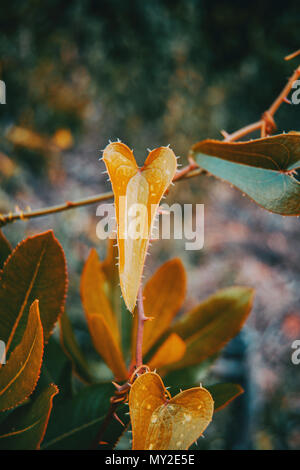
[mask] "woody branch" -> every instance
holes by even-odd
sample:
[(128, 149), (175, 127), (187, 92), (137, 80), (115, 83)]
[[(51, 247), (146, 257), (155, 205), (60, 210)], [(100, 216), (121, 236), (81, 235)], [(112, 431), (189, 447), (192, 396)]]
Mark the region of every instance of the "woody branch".
[[(259, 130), (261, 131), (261, 138), (271, 134), (276, 128), (274, 117), (275, 114), (283, 102), (288, 102), (287, 98), (292, 88), (294, 83), (300, 76), (300, 65), (294, 72), (281, 92), (268, 109), (262, 115), (261, 119), (242, 128), (229, 135), (225, 130), (221, 131), (225, 142), (231, 142), (236, 141), (253, 132)], [(111, 199), (114, 195), (111, 191), (75, 201), (67, 201), (59, 205), (52, 206), (37, 210), (25, 212), (20, 210), (2, 215), (0, 213), (0, 228), (8, 224), (18, 220), (28, 220), (34, 218), (45, 216), (96, 203)], [(177, 172), (172, 181), (179, 181), (197, 176), (203, 172), (193, 160), (189, 158), (189, 164)], [(286, 57), (287, 60), (296, 56), (299, 53), (298, 52)]]

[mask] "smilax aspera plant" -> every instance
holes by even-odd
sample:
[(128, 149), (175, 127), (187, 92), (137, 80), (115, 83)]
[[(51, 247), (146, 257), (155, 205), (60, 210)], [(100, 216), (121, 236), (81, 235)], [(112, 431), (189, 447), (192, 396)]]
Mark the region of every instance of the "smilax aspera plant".
[[(295, 131), (276, 135), (275, 113), (288, 96), (300, 72), (299, 66), (274, 102), (258, 121), (230, 134), (222, 130), (224, 140), (203, 140), (190, 147), (188, 165), (178, 170), (176, 157), (172, 149), (164, 146), (150, 151), (142, 168), (138, 167), (133, 152), (122, 142), (112, 142), (104, 149), (102, 158), (112, 186), (112, 192), (43, 209), (24, 212), (19, 211), (0, 216), (0, 228), (17, 220), (28, 220), (114, 198), (116, 214), (116, 233), (108, 241), (106, 258), (100, 261), (96, 249), (92, 249), (84, 265), (80, 285), (80, 293), (89, 333), (94, 348), (111, 372), (111, 381), (107, 375), (99, 377), (81, 349), (64, 307), (68, 281), (64, 251), (51, 230), (27, 238), (13, 248), (0, 230), (0, 338), (5, 346), (0, 362), (0, 449), (113, 449), (125, 431), (132, 431), (132, 450), (188, 449), (204, 432), (218, 411), (244, 392), (239, 384), (227, 383), (204, 386), (189, 378), (188, 371), (209, 367), (227, 342), (239, 333), (251, 310), (254, 292), (247, 286), (236, 286), (220, 290), (177, 318), (186, 294), (187, 278), (185, 269), (179, 257), (167, 261), (142, 285), (143, 271), (154, 221), (161, 199), (171, 190), (169, 185), (207, 173), (234, 185), (264, 209), (285, 216), (300, 216), (300, 133)], [(142, 207), (139, 236), (127, 236), (134, 204)], [(255, 131), (260, 131), (261, 137), (254, 140), (240, 140)], [(52, 336), (53, 328), (59, 322), (60, 344)], [(165, 385), (172, 383), (172, 394)]]

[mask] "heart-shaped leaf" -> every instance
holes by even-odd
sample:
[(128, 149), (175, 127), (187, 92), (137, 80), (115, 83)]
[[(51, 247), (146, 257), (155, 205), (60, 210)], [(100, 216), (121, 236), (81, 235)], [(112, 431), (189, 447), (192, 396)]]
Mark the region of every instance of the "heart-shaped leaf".
[(218, 352), (231, 339), (239, 332), (247, 318), (251, 310), (254, 293), (253, 289), (246, 287), (237, 286), (221, 290), (196, 307), (190, 312), (182, 316), (178, 322), (172, 327), (172, 331), (178, 334), (186, 343), (186, 352), (183, 358), (179, 362), (169, 365), (168, 370), (177, 369), (199, 363), (212, 356)]
[(215, 176), (225, 180), (235, 186), (261, 206), (269, 211), (285, 215), (295, 216), (300, 215), (300, 133), (296, 132), (289, 133), (245, 142), (225, 142), (213, 140), (204, 140), (194, 145), (191, 150), (191, 156), (194, 157), (199, 166)]
[(193, 442), (197, 440), (210, 423), (212, 419), (214, 407), (213, 400), (209, 392), (204, 387), (198, 387), (190, 389), (180, 393), (173, 398), (169, 398), (164, 385), (160, 377), (156, 374), (151, 372), (142, 375), (136, 379), (131, 388), (129, 399), (130, 414), (132, 426), (133, 444), (133, 450), (184, 450), (189, 448)]
[[(243, 389), (239, 384), (231, 383), (220, 383), (215, 385), (206, 386), (206, 388), (210, 393), (214, 401), (214, 412), (220, 411), (228, 405), (239, 396), (244, 393)], [(182, 390), (177, 386), (172, 386), (172, 390), (174, 393), (178, 393)]]
[(42, 363), (43, 349), (43, 332), (39, 314), (38, 301), (35, 301), (30, 308), (27, 325), (22, 341), (18, 345), (11, 354), (7, 363), (0, 368), (0, 411), (2, 411), (15, 407), (26, 399), (34, 390), (38, 380)]
[(117, 223), (117, 235), (119, 254), (119, 272), (121, 289), (127, 308), (132, 312), (135, 306), (149, 240), (156, 211), (162, 197), (172, 181), (177, 166), (176, 157), (173, 151), (167, 147), (160, 147), (150, 152), (142, 168), (138, 168), (132, 151), (123, 143), (116, 142), (108, 145), (103, 151), (103, 159), (106, 165), (113, 189)]
[(67, 281), (65, 258), (61, 245), (54, 236), (52, 230), (26, 239), (15, 248), (7, 260), (0, 275), (0, 337), (12, 351), (21, 340), (27, 323), (29, 308), (34, 300), (38, 298), (45, 341), (47, 341), (58, 318), (63, 309), (65, 300)]
[(163, 367), (176, 362), (180, 360), (184, 356), (186, 349), (186, 345), (179, 335), (175, 333), (171, 333), (165, 341), (161, 345), (152, 357), (148, 364), (149, 368), (153, 370), (155, 369), (159, 369)]
[(10, 254), (12, 250), (12, 248), (9, 242), (0, 229), (0, 268), (1, 270), (6, 260)]
[(53, 383), (45, 389), (30, 403), (19, 408), (9, 415), (0, 427), (0, 449), (5, 450), (32, 450), (39, 449), (45, 433), (52, 407), (53, 398), (58, 392), (57, 388)]
[[(144, 303), (144, 309), (146, 316), (152, 317), (151, 321), (147, 321), (144, 325), (143, 348), (143, 355), (145, 355), (156, 342), (168, 329), (173, 319), (181, 307), (185, 297), (186, 291), (186, 274), (183, 264), (179, 258), (174, 258), (161, 266), (149, 280), (146, 284), (143, 291)], [(134, 357), (135, 351), (137, 320), (137, 315), (135, 312), (132, 340), (132, 353)]]

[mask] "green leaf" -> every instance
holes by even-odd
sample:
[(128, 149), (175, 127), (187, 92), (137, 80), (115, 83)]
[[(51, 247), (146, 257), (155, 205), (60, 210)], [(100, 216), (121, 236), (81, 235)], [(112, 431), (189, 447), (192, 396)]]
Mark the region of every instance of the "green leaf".
[(200, 167), (235, 186), (261, 206), (270, 211), (284, 215), (295, 216), (300, 215), (300, 133), (296, 132), (244, 142), (225, 142), (213, 140), (204, 140), (194, 145), (191, 150), (191, 155), (196, 161)]
[(182, 360), (167, 367), (167, 370), (173, 370), (199, 363), (212, 356), (225, 346), (226, 343), (235, 336), (241, 329), (251, 310), (254, 293), (253, 289), (246, 287), (232, 287), (219, 291), (188, 313), (182, 316), (180, 320), (176, 322), (171, 330), (183, 338), (186, 342), (187, 347), (186, 352)]
[(100, 266), (105, 275), (106, 280), (104, 288), (111, 303), (112, 308), (116, 316), (120, 331), (121, 331), (121, 318), (117, 318), (120, 316), (121, 302), (121, 292), (119, 284), (120, 280), (119, 281), (118, 260), (118, 249), (116, 239), (108, 239), (107, 250), (107, 255), (104, 261), (100, 262)]
[(32, 401), (28, 404), (20, 407), (8, 416), (8, 418), (0, 425), (0, 449), (5, 450), (30, 450), (39, 449), (41, 443), (43, 439), (51, 411), (53, 398), (58, 392), (57, 388), (53, 383), (45, 389)]
[[(91, 448), (102, 425), (110, 407), (110, 399), (115, 390), (112, 384), (96, 384), (84, 388), (80, 393), (70, 400), (62, 402), (55, 406), (51, 417), (43, 445), (43, 449), (62, 449), (73, 450), (77, 449), (82, 450)], [(111, 448), (124, 430), (122, 425), (112, 418), (112, 428), (107, 436), (102, 436)], [(123, 416), (125, 406), (123, 406), (122, 416), (118, 411), (118, 415), (123, 421), (128, 422), (128, 417)]]
[(12, 353), (8, 361), (0, 369), (0, 411), (7, 410), (16, 406), (21, 403), (32, 393), (36, 386), (40, 373), (42, 363), (43, 349), (43, 332), (39, 313), (38, 300), (31, 305), (26, 329), (22, 340)]
[(200, 363), (187, 366), (181, 369), (167, 370), (169, 369), (161, 370), (159, 374), (163, 377), (166, 384), (171, 387), (172, 395), (175, 389), (177, 394), (180, 389), (184, 387), (191, 388), (191, 387), (198, 386), (200, 382), (206, 383), (209, 372), (212, 366), (219, 357), (218, 353), (211, 356), (205, 360)]
[(82, 380), (87, 383), (92, 383), (93, 379), (92, 375), (89, 369), (89, 366), (84, 357), (75, 337), (71, 323), (65, 311), (60, 318), (60, 339), (62, 347), (69, 359), (71, 360), (74, 373)]
[(10, 254), (12, 250), (12, 248), (9, 242), (6, 238), (1, 230), (0, 231), (0, 268), (1, 270), (6, 260)]
[(231, 383), (223, 383), (221, 384), (217, 384), (206, 387), (211, 394), (214, 400), (214, 408), (215, 412), (220, 410), (224, 408), (232, 401), (240, 395), (244, 393), (243, 389), (240, 385)]
[(47, 341), (58, 318), (63, 309), (66, 291), (67, 281), (65, 257), (61, 246), (50, 230), (38, 235), (28, 238), (17, 246), (6, 263), (0, 277), (0, 337), (7, 345), (7, 349), (13, 349), (22, 339), (28, 317), (29, 307), (35, 299), (39, 299), (39, 304), (45, 341)]
[(60, 344), (57, 340), (54, 335), (50, 337), (49, 341), (45, 347), (40, 379), (37, 386), (37, 390), (41, 390), (49, 385), (49, 383), (55, 383), (59, 390), (59, 394), (55, 401), (56, 404), (61, 401), (73, 396), (72, 367), (71, 362), (62, 349)]

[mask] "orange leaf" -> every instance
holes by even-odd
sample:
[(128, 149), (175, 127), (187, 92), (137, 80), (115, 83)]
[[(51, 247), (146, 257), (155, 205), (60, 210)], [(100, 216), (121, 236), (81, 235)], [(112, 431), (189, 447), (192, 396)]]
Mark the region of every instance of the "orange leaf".
[(161, 379), (156, 373), (145, 373), (136, 379), (131, 388), (129, 399), (130, 414), (132, 424), (133, 450), (184, 450), (189, 448), (193, 442), (197, 440), (210, 423), (212, 418), (214, 406), (212, 397), (208, 391), (202, 387), (193, 388), (182, 392), (169, 400), (167, 396), (167, 392)]
[(43, 332), (39, 312), (38, 302), (37, 300), (31, 305), (26, 329), (22, 340), (11, 354), (8, 361), (0, 370), (0, 411), (2, 411), (15, 407), (26, 399), (32, 393), (36, 386), (40, 373), (42, 363), (43, 349)]
[(51, 139), (46, 136), (43, 136), (35, 132), (30, 129), (18, 126), (14, 126), (10, 128), (6, 136), (9, 141), (12, 142), (15, 146), (19, 146), (27, 148), (34, 151), (43, 151), (54, 150), (55, 148), (51, 141)]
[(107, 255), (104, 261), (100, 262), (100, 266), (102, 270), (105, 275), (107, 283), (107, 295), (110, 301), (113, 310), (117, 315), (121, 308), (120, 288), (119, 283), (119, 276), (117, 264), (118, 256), (118, 250), (117, 245), (115, 239), (109, 239), (108, 244)]
[[(146, 284), (143, 292), (144, 300), (144, 309), (146, 315), (153, 318), (151, 321), (147, 321), (144, 326), (143, 351), (144, 356), (160, 337), (166, 332), (175, 316), (182, 305), (186, 292), (186, 274), (183, 264), (179, 258), (174, 258), (161, 266), (149, 280)], [(134, 356), (136, 335), (137, 315), (135, 315), (133, 336), (132, 345), (132, 353)]]
[(226, 343), (239, 333), (251, 310), (254, 296), (254, 291), (252, 288), (239, 286), (222, 289), (201, 303), (190, 312), (183, 315), (172, 327), (172, 331), (178, 334), (186, 342), (186, 352), (182, 360), (172, 364), (168, 367), (169, 370), (182, 368), (199, 363), (212, 356), (225, 346)]
[(52, 138), (52, 142), (59, 148), (62, 150), (64, 150), (68, 149), (73, 146), (73, 137), (71, 131), (68, 129), (58, 129)]
[(67, 284), (67, 278), (65, 258), (62, 248), (51, 230), (23, 240), (13, 251), (6, 262), (0, 276), (0, 336), (7, 346), (7, 350), (12, 349), (21, 341), (27, 322), (29, 307), (35, 299), (39, 299), (39, 304), (45, 341), (49, 340), (53, 327), (64, 307)]
[(186, 350), (186, 346), (184, 341), (182, 340), (180, 336), (173, 332), (163, 343), (155, 353), (151, 359), (148, 363), (149, 369), (158, 369), (162, 367), (176, 362), (180, 360), (184, 355)]
[(129, 406), (132, 429), (132, 450), (144, 450), (146, 440), (147, 432), (153, 412), (166, 401), (166, 391), (163, 383), (159, 375), (155, 373), (146, 373), (136, 379), (131, 388), (129, 396)]
[[(121, 289), (126, 306), (132, 312), (135, 306), (149, 240), (156, 210), (164, 193), (170, 184), (176, 171), (177, 164), (174, 152), (167, 147), (161, 147), (150, 152), (143, 167), (139, 169), (132, 152), (125, 144), (115, 142), (108, 145), (103, 152), (103, 159), (106, 165), (111, 181), (115, 199), (117, 226), (117, 233), (119, 252), (119, 272)], [(134, 223), (132, 211), (138, 210), (140, 232), (130, 233), (130, 229)]]
[(122, 381), (127, 379), (128, 375), (122, 353), (117, 342), (116, 341), (106, 320), (102, 315), (95, 314), (91, 315), (87, 315), (87, 321), (94, 346), (97, 351), (102, 357), (114, 374), (116, 379)]
[(120, 342), (119, 333), (115, 316), (105, 291), (106, 278), (101, 267), (98, 255), (95, 249), (92, 249), (86, 262), (83, 271), (81, 279), (81, 296), (83, 305), (86, 315), (102, 315), (111, 331), (118, 344)]

